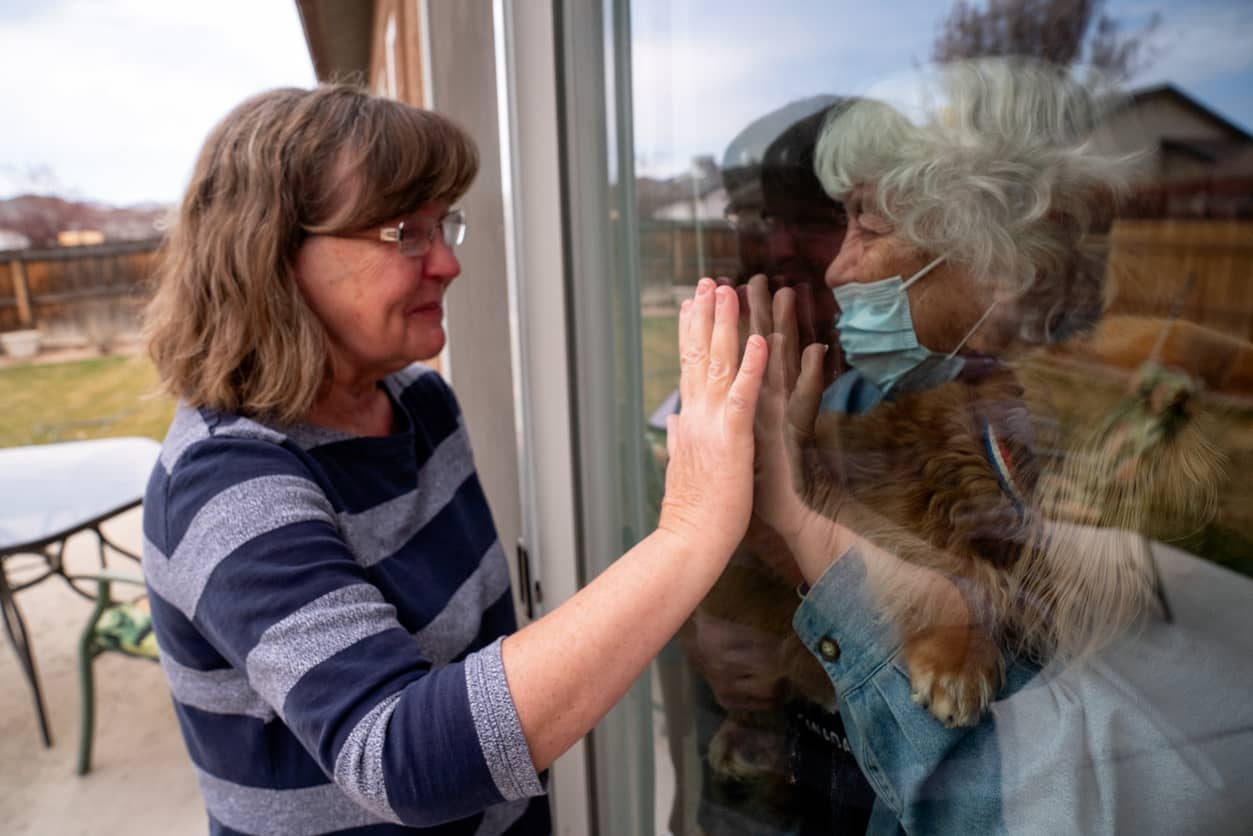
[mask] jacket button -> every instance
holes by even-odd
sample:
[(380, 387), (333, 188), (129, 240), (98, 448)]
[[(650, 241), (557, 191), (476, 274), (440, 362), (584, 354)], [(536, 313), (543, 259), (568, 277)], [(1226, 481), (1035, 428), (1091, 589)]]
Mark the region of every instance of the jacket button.
[(825, 637), (820, 640), (818, 649), (823, 659), (829, 662), (835, 662), (839, 657), (841, 652), (838, 643), (833, 639), (829, 637)]

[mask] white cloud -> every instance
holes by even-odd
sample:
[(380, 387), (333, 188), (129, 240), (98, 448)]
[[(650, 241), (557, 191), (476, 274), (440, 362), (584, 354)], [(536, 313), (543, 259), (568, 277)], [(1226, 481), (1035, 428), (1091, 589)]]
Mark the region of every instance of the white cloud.
[(1164, 19), (1161, 29), (1150, 42), (1157, 56), (1138, 80), (1148, 83), (1168, 80), (1182, 86), (1197, 85), (1219, 77), (1253, 71), (1253, 7), (1206, 8), (1198, 13), (1181, 14), (1182, 9), (1176, 9), (1174, 15)]
[[(758, 2), (718, 0), (646, 0), (633, 4), (634, 139), (638, 174), (665, 176), (689, 169), (694, 154), (712, 154), (719, 159), (732, 138), (752, 121), (792, 101), (819, 94), (866, 95), (879, 80), (929, 58), (940, 14), (931, 3), (920, 0), (891, 14), (860, 4), (810, 0), (789, 3), (782, 14), (771, 14)], [(914, 22), (908, 26), (899, 25), (903, 17)]]
[[(247, 95), (276, 85), (309, 85), (315, 81), (293, 2), (230, 0), (199, 4), (150, 0), (67, 0), (24, 14), (0, 18), (0, 75), (22, 82), (6, 86), (0, 106), (9, 118), (0, 134), (0, 163), (13, 172), (46, 166), (66, 188), (80, 196), (116, 203), (177, 200), (205, 134), (227, 110)], [(0, 177), (0, 193), (8, 185)]]
[[(920, 98), (935, 87), (927, 79), (933, 44), (951, 4), (922, 0), (875, 5), (841, 0), (790, 0), (763, 5), (759, 0), (636, 0), (632, 3), (634, 84), (633, 99), (636, 162), (638, 173), (665, 177), (688, 169), (695, 153), (721, 155), (732, 138), (752, 120), (791, 101), (816, 94), (865, 95), (889, 101), (917, 119), (934, 103)], [(1170, 81), (1237, 120), (1250, 121), (1253, 65), (1253, 6), (1246, 0), (1112, 0), (1107, 11), (1133, 33), (1158, 12), (1163, 20), (1152, 40), (1156, 59), (1132, 86)]]

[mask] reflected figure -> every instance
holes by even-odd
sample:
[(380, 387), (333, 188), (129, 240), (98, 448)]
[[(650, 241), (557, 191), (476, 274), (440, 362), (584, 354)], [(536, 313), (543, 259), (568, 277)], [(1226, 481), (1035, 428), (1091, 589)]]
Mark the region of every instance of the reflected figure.
[(1042, 336), (1055, 341), (1091, 327), (1099, 317), (1105, 266), (1089, 239), (1108, 226), (1113, 206), (1125, 185), (1126, 161), (1102, 156), (1086, 144), (1100, 111), (1086, 90), (1057, 71), (1023, 64), (985, 62), (949, 67), (936, 121), (919, 127), (882, 102), (860, 101), (831, 123), (819, 143), (816, 166), (829, 192), (843, 197), (850, 219), (849, 231), (825, 278), (838, 305), (838, 345), (849, 372), (824, 394), (825, 415), (814, 429), (807, 494), (820, 510), (905, 563), (936, 570), (949, 584), (906, 570), (876, 576), (882, 608), (901, 633), (916, 700), (947, 725), (972, 725), (1002, 685), (1006, 651), (1018, 650), (1042, 659), (1058, 649), (1076, 655), (1113, 636), (1143, 609), (1149, 577), (1132, 551), (1105, 550), (1098, 561), (1039, 533), (1034, 498), (1041, 467), (1024, 390), (1009, 359)]
[[(703, 831), (713, 834), (760, 832), (863, 832), (874, 795), (851, 754), (829, 681), (790, 628), (799, 576), (785, 545), (767, 526), (754, 522), (730, 565), (684, 630), (683, 649), (703, 681), (698, 684), (698, 746), (702, 755), (703, 788), (698, 817)], [(822, 95), (794, 102), (751, 123), (728, 145), (721, 174), (729, 200), (725, 215), (735, 231), (741, 267), (735, 277), (721, 280), (747, 291), (750, 276), (770, 293), (787, 287), (800, 301), (802, 342), (831, 344), (835, 302), (824, 284), (824, 271), (839, 251), (848, 223), (842, 205), (826, 194), (814, 171), (814, 150), (824, 124), (847, 108), (851, 100)]]
[[(1099, 113), (1098, 103), (1060, 71), (1015, 61), (983, 61), (947, 67), (931, 120), (919, 125), (885, 104), (861, 100), (828, 124), (817, 146), (816, 167), (826, 189), (846, 204), (850, 228), (825, 277), (838, 306), (836, 345), (803, 347), (796, 295), (755, 278), (748, 287), (755, 329), (770, 321), (771, 363), (759, 412), (757, 514), (782, 538), (809, 587), (792, 623), (835, 686), (853, 752), (879, 795), (871, 832), (998, 832), (1017, 824), (1045, 822), (1057, 832), (1099, 832), (1152, 825), (1175, 833), (1193, 818), (1144, 796), (1187, 785), (1182, 797), (1211, 799), (1249, 744), (1247, 700), (1232, 703), (1231, 673), (1208, 662), (1248, 653), (1247, 641), (1208, 640), (1203, 659), (1194, 641), (1151, 611), (1156, 548), (1135, 532), (1076, 524), (1048, 504), (1047, 479), (1059, 472), (1047, 427), (1017, 369), (1030, 350), (1090, 332), (1100, 318), (1105, 268), (1095, 237), (1107, 227), (1126, 183), (1128, 160), (1101, 156), (1087, 141)], [(1145, 460), (1188, 444), (1172, 402), (1142, 414)], [(1219, 581), (1201, 577), (1184, 588), (1191, 606), (1217, 594)], [(1195, 820), (1231, 824), (1232, 799)], [(1188, 702), (1226, 707), (1201, 721), (1187, 713)], [(829, 386), (823, 371), (833, 351), (843, 372)], [(1202, 464), (1194, 476), (1217, 480), (1221, 467)], [(1246, 583), (1232, 598), (1253, 599)]]
[(734, 283), (742, 285), (755, 275), (766, 275), (772, 289), (794, 287), (813, 307), (805, 309), (801, 326), (805, 340), (829, 342), (834, 304), (822, 281), (826, 269), (839, 251), (849, 222), (843, 206), (826, 193), (814, 172), (814, 149), (823, 125), (851, 103), (850, 99), (827, 96), (818, 96), (794, 102), (751, 123), (730, 143), (724, 155), (722, 177), (729, 201), (724, 216), (736, 233), (740, 267)]

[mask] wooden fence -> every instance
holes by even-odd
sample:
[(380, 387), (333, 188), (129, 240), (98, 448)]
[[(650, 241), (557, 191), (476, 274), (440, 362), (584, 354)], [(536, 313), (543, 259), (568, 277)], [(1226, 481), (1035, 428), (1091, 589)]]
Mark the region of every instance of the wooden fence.
[[(1194, 285), (1183, 301), (1181, 317), (1246, 340), (1253, 340), (1253, 220), (1118, 220), (1110, 234), (1109, 312), (1164, 316), (1169, 312), (1189, 276), (1194, 276)], [(116, 310), (135, 312), (144, 298), (159, 239), (63, 249), (0, 251), (0, 331), (32, 327), (73, 330), (104, 303)], [(708, 275), (735, 275), (738, 266), (735, 233), (724, 225), (710, 224), (701, 228), (699, 251), (693, 224), (645, 224), (641, 229), (641, 264), (644, 289), (691, 284), (699, 274), (697, 251)]]
[(711, 221), (698, 226), (690, 222), (644, 222), (639, 228), (641, 281), (644, 287), (670, 287), (674, 285), (693, 286), (701, 276), (736, 276), (739, 269), (738, 245), (735, 231), (722, 221)]
[(0, 331), (37, 327), (44, 331), (82, 331), (103, 316), (122, 321), (131, 320), (145, 297), (159, 239), (111, 243), (96, 246), (0, 251)]
[(1253, 221), (1225, 220), (1119, 220), (1111, 230), (1109, 266), (1109, 312), (1159, 316), (1168, 315), (1191, 275), (1195, 284), (1182, 298), (1180, 317), (1245, 340), (1253, 341)]
[[(1167, 316), (1190, 275), (1194, 277), (1194, 285), (1183, 301), (1180, 317), (1253, 342), (1253, 220), (1124, 220), (1116, 222), (1110, 234), (1107, 294), (1109, 312), (1157, 316)], [(697, 244), (697, 228), (690, 223), (642, 223), (640, 233), (642, 285), (645, 289), (692, 285), (699, 275), (736, 275), (739, 269), (735, 231), (716, 222), (702, 226)], [(698, 251), (705, 269), (698, 268)]]

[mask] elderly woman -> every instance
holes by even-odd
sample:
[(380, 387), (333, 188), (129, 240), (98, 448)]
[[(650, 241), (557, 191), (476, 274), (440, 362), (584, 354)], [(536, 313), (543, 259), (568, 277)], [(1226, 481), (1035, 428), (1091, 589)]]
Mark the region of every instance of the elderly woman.
[[(948, 68), (941, 110), (933, 122), (917, 126), (884, 104), (859, 102), (827, 126), (815, 159), (826, 190), (848, 207), (849, 231), (825, 278), (837, 301), (842, 375), (823, 391), (823, 348), (798, 346), (794, 297), (786, 289), (770, 298), (763, 279), (752, 282), (750, 300), (755, 330), (772, 333), (770, 366), (759, 409), (758, 487), (754, 511), (783, 537), (807, 584), (793, 626), (833, 682), (854, 754), (878, 796), (870, 832), (990, 833), (1022, 826), (1056, 832), (1154, 831), (1233, 826), (1233, 798), (1217, 803), (1213, 772), (1232, 766), (1231, 755), (1214, 756), (1194, 718), (1173, 706), (1181, 691), (1209, 705), (1215, 669), (1180, 683), (1170, 672), (1197, 667), (1195, 641), (1151, 618), (1129, 652), (1126, 644), (1081, 667), (1055, 661), (1084, 640), (1109, 641), (1133, 606), (1075, 625), (1064, 622), (1072, 610), (1057, 604), (1123, 581), (1090, 553), (1065, 563), (1037, 533), (1036, 485), (1039, 468), (1023, 391), (1008, 360), (1027, 345), (1059, 340), (1092, 324), (1100, 313), (1103, 267), (1090, 244), (1121, 185), (1123, 161), (1100, 157), (1087, 142), (1096, 114), (1092, 97), (1058, 71), (1010, 62), (984, 62)], [(1203, 760), (1189, 759), (1197, 744), (1207, 747)]]
[[(1039, 469), (1023, 390), (1008, 360), (1021, 345), (1059, 339), (1095, 322), (1100, 312), (1103, 266), (1088, 242), (1095, 223), (1108, 223), (1110, 200), (1119, 192), (1121, 163), (1098, 155), (1086, 144), (1097, 110), (1087, 92), (1058, 73), (1038, 66), (985, 62), (948, 68), (942, 119), (918, 128), (885, 104), (861, 100), (828, 124), (816, 153), (816, 168), (827, 190), (845, 203), (849, 230), (825, 277), (839, 308), (835, 323), (843, 373), (824, 393), (820, 380), (800, 370), (794, 406), (805, 406), (805, 434), (816, 436), (806, 458), (809, 502), (863, 536), (878, 541), (907, 563), (924, 565), (960, 580), (960, 596), (937, 595), (931, 584), (915, 589), (913, 573), (879, 579), (884, 606), (902, 634), (917, 698), (948, 724), (972, 724), (1001, 683), (1002, 650), (1012, 639), (1031, 650), (1047, 650), (1060, 633), (1037, 608), (1015, 617), (1016, 567), (1043, 558), (1031, 538), (1030, 503)], [(803, 365), (814, 373), (822, 349), (811, 347)], [(765, 312), (759, 280), (752, 309)], [(777, 362), (795, 356), (795, 346), (784, 345)], [(775, 310), (792, 304), (787, 294), (775, 297)]]
[(208, 136), (168, 243), (149, 315), (149, 348), (165, 387), (181, 400), (145, 497), (145, 568), (162, 660), (214, 833), (512, 833), (548, 833), (543, 771), (604, 715), (710, 589), (746, 528), (751, 498), (752, 418), (765, 361), (765, 340), (753, 338), (737, 375), (737, 296), (705, 279), (680, 314), (684, 413), (671, 419), (666, 499), (658, 529), (564, 605), (516, 633), (506, 563), (477, 477), (457, 403), (441, 377), (416, 362), (434, 357), (443, 347), (442, 298), (460, 270), (454, 249), (465, 235), (465, 218), (454, 206), (476, 175), (477, 152), (462, 130), (435, 114), (338, 86), (270, 91), (242, 103)]

